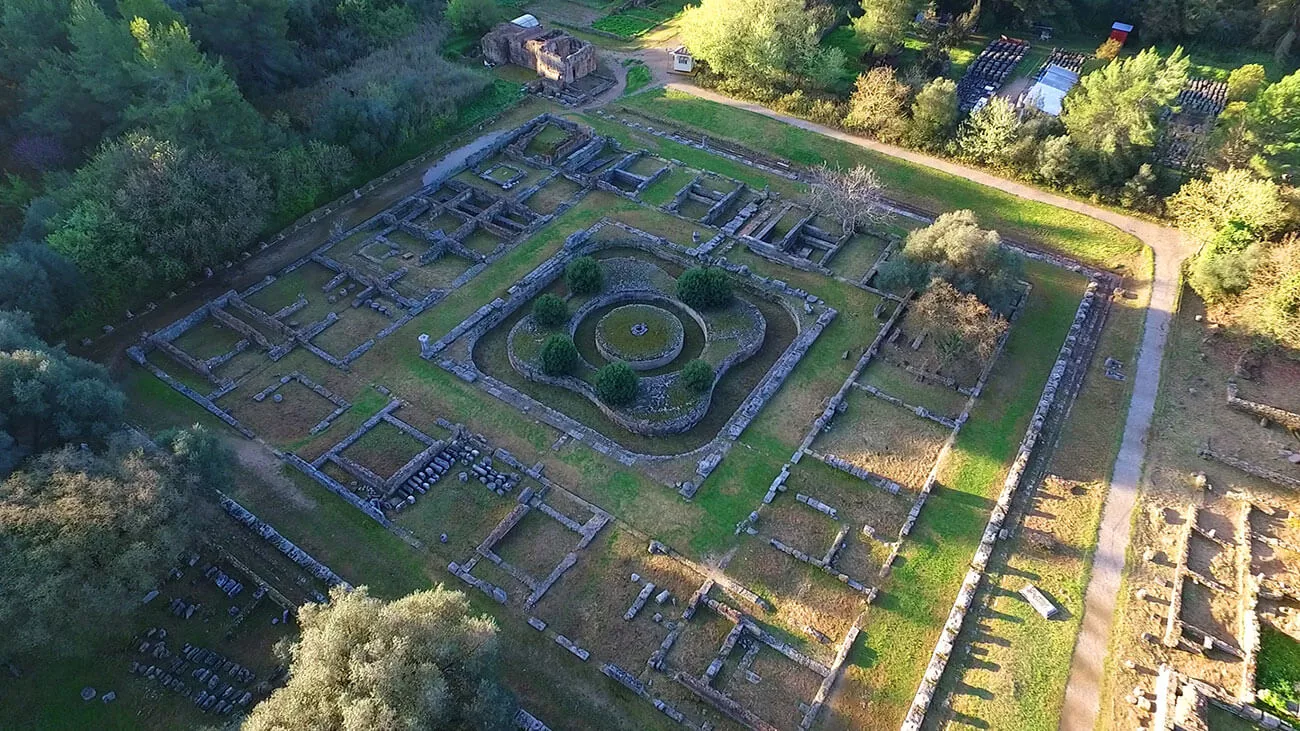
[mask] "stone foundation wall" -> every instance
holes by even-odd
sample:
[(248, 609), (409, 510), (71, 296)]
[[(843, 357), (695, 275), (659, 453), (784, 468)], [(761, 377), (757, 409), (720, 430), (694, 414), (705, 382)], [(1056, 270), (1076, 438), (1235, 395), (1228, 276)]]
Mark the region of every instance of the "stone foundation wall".
[(1236, 382), (1230, 380), (1227, 385), (1227, 405), (1231, 408), (1277, 424), (1291, 430), (1300, 430), (1300, 414), (1283, 410), (1269, 405), (1240, 398), (1238, 394), (1238, 386)]

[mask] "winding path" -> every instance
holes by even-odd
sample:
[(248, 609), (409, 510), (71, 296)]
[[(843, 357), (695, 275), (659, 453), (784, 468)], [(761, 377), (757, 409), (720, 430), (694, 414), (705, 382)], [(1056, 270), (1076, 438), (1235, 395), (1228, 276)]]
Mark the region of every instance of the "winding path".
[(1064, 731), (1091, 731), (1096, 724), (1106, 655), (1130, 532), (1132, 510), (1136, 502), (1150, 427), (1159, 386), (1162, 360), (1170, 321), (1177, 307), (1182, 262), (1192, 251), (1177, 230), (1078, 201), (943, 159), (846, 133), (840, 130), (781, 114), (757, 104), (736, 100), (690, 84), (676, 82), (666, 88), (755, 113), (886, 155), (992, 187), (1019, 197), (1074, 211), (1110, 224), (1137, 237), (1154, 251), (1155, 271), (1137, 364), (1133, 374), (1133, 392), (1103, 514), (1090, 582), (1086, 592), (1083, 625), (1075, 648), (1059, 727)]

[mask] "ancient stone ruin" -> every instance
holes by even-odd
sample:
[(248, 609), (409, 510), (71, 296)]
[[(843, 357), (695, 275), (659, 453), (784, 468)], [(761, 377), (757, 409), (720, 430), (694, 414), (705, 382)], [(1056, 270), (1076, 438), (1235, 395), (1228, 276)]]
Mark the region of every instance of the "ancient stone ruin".
[[(609, 88), (613, 79), (596, 75), (598, 61), (595, 46), (561, 30), (544, 28), (533, 15), (524, 15), (509, 22), (501, 23), (482, 38), (480, 44), (485, 60), (492, 65), (511, 64), (535, 71), (541, 79), (541, 92), (558, 96), (563, 102), (578, 103)], [(580, 83), (586, 77), (594, 77), (596, 84)], [(565, 94), (576, 94), (578, 98), (570, 99)]]

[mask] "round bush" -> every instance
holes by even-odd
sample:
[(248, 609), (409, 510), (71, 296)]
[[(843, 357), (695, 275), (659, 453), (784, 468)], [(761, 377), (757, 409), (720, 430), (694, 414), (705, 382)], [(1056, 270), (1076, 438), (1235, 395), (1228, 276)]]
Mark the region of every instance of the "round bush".
[(600, 291), (603, 286), (603, 272), (598, 262), (590, 256), (583, 256), (575, 259), (567, 265), (565, 272), (565, 281), (571, 293), (578, 295), (591, 295)]
[(533, 306), (532, 313), (537, 323), (546, 328), (555, 328), (564, 324), (570, 318), (566, 303), (554, 294), (547, 293), (538, 297)]
[(596, 378), (596, 389), (599, 396), (602, 400), (611, 405), (617, 406), (626, 404), (634, 400), (637, 391), (639, 378), (633, 369), (627, 363), (617, 362), (605, 366), (598, 371)]
[(698, 392), (705, 392), (712, 386), (714, 378), (714, 369), (706, 362), (698, 359), (687, 363), (681, 372), (682, 382), (689, 388)]
[(710, 309), (723, 306), (730, 302), (732, 295), (731, 280), (724, 270), (714, 267), (696, 267), (685, 271), (677, 281), (677, 295), (685, 304), (696, 309)]
[(541, 352), (542, 371), (551, 376), (560, 376), (571, 372), (578, 362), (580, 357), (577, 348), (569, 337), (557, 334), (548, 338), (543, 345)]

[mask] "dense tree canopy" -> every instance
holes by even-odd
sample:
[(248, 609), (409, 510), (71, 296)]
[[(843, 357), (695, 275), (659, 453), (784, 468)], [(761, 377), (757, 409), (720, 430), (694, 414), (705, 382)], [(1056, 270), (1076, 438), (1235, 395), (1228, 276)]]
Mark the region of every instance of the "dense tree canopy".
[(961, 293), (946, 281), (936, 279), (929, 284), (924, 292), (912, 305), (909, 316), (914, 325), (933, 339), (937, 362), (930, 364), (938, 371), (964, 359), (971, 359), (982, 367), (994, 356), (998, 342), (1008, 327), (1007, 321), (996, 315), (974, 295)]
[(39, 649), (43, 654), (60, 655), (86, 650), (86, 643), (103, 633), (105, 627), (119, 626), (138, 608), (145, 593), (155, 587), (192, 537), (190, 498), (194, 481), (166, 455), (152, 455), (119, 439), (103, 457), (75, 446), (43, 455), (0, 482), (0, 586), (0, 622), (23, 631), (5, 632), (0, 639), (0, 659)]
[(1000, 96), (994, 96), (979, 109), (974, 111), (962, 125), (956, 147), (958, 154), (966, 159), (996, 166), (1005, 165), (1021, 129), (1018, 113), (1008, 100)]
[(614, 406), (626, 405), (636, 398), (640, 376), (626, 363), (620, 362), (613, 362), (603, 367), (597, 372), (595, 385), (596, 391), (602, 401)]
[[(1252, 247), (1248, 282), (1238, 291), (1212, 290), (1206, 298), (1212, 319), (1227, 324), (1237, 332), (1276, 343), (1293, 350), (1300, 349), (1300, 238), (1292, 235), (1277, 243), (1255, 243)], [(1197, 269), (1202, 266), (1199, 256), (1193, 266), (1192, 283), (1201, 292)], [(1210, 262), (1206, 267), (1220, 266), (1217, 262)], [(1214, 279), (1211, 284), (1222, 281)]]
[(13, 456), (36, 453), (69, 443), (101, 441), (121, 425), (126, 397), (113, 385), (104, 366), (68, 354), (44, 343), (36, 334), (33, 321), (27, 314), (0, 311), (0, 433), (7, 434), (12, 451), (8, 459), (0, 454), (0, 473), (6, 461), (12, 466)]
[(498, 659), (497, 626), (488, 615), (472, 616), (465, 595), (439, 586), (389, 602), (370, 596), (364, 586), (351, 592), (338, 588), (331, 592), (329, 604), (302, 606), (298, 615), (300, 638), (292, 647), (289, 681), (252, 710), (243, 727), (249, 731), (314, 731), (318, 729), (498, 729), (510, 727), (516, 704), (496, 679)]
[(570, 373), (577, 365), (581, 357), (571, 338), (562, 334), (556, 334), (550, 336), (543, 344), (540, 355), (543, 372), (550, 376), (561, 376)]
[(293, 3), (288, 0), (201, 0), (187, 6), (184, 11), (195, 38), (206, 51), (219, 55), (226, 63), (242, 87), (253, 93), (264, 93), (285, 87), (304, 78), (309, 73), (299, 55), (299, 44), (289, 38), (289, 12)]
[(886, 55), (896, 50), (903, 40), (916, 12), (915, 3), (911, 0), (861, 0), (860, 7), (863, 13), (852, 21), (852, 27), (857, 34), (875, 54)]
[(156, 138), (133, 134), (103, 148), (72, 180), (60, 194), (64, 204), (48, 239), (50, 246), (77, 264), (92, 280), (102, 296), (120, 295), (149, 286), (201, 274), (205, 266), (214, 265), (248, 247), (263, 226), (267, 193), (259, 180), (242, 169), (206, 152), (187, 150)]
[(819, 45), (821, 28), (827, 23), (828, 6), (816, 6), (810, 9), (802, 0), (703, 0), (699, 5), (690, 7), (682, 14), (679, 28), (682, 40), (695, 57), (706, 62), (713, 71), (723, 76), (753, 76), (770, 79), (806, 74), (810, 67), (818, 66), (822, 55), (831, 51)]
[(288, 95), (286, 105), (294, 122), (317, 139), (348, 147), (359, 159), (374, 160), (414, 134), (424, 133), (454, 117), (459, 107), (484, 90), (490, 82), (487, 76), (466, 66), (449, 62), (442, 55), (442, 33), (436, 26), (428, 25), (407, 37), (360, 59), (345, 71), (334, 75), (313, 86)]
[(935, 280), (949, 282), (959, 293), (972, 294), (999, 314), (1008, 312), (1015, 299), (1022, 264), (1017, 256), (1003, 247), (997, 231), (981, 229), (973, 212), (967, 209), (942, 214), (930, 226), (910, 232), (899, 256), (892, 257), (880, 270), (877, 283), (885, 288), (924, 290)]
[[(368, 164), (452, 123), (490, 81), (484, 74), (441, 57), (443, 0), (119, 0), (15, 0), (0, 4), (0, 237), (12, 240), (27, 209), (21, 235), (50, 246), (71, 260), (86, 278), (93, 308), (119, 310), (123, 303), (121, 280), (130, 279), (136, 295), (191, 277), (244, 249), (268, 221), (287, 222), (342, 191), (355, 173), (358, 157)], [(55, 271), (28, 253), (0, 262), (35, 298)], [(45, 328), (53, 310), (43, 302), (32, 303)], [(122, 206), (121, 197), (142, 194), (137, 205)]]
[(898, 140), (906, 129), (906, 118), (904, 112), (909, 91), (908, 87), (897, 80), (894, 68), (878, 66), (857, 78), (844, 123), (847, 128), (868, 133), (887, 141)]
[(1300, 70), (1265, 88), (1245, 107), (1245, 122), (1251, 148), (1258, 155), (1257, 165), (1271, 174), (1290, 172), (1300, 165)]
[(912, 123), (909, 131), (912, 142), (922, 147), (933, 148), (941, 146), (950, 138), (959, 118), (959, 113), (955, 82), (941, 77), (932, 80), (920, 89), (912, 103)]
[(722, 269), (715, 267), (694, 267), (684, 272), (678, 279), (676, 289), (678, 298), (688, 306), (698, 309), (711, 309), (724, 306), (730, 302), (732, 295), (732, 283), (728, 274)]
[(29, 241), (22, 241), (0, 252), (0, 282), (5, 283), (0, 289), (0, 311), (24, 310), (31, 315), (38, 330), (43, 333), (50, 333), (83, 301), (85, 293), (81, 286), (81, 278), (75, 266), (46, 246)]
[(1167, 202), (1168, 212), (1181, 228), (1204, 243), (1232, 224), (1239, 225), (1257, 237), (1263, 237), (1278, 230), (1285, 220), (1286, 204), (1276, 183), (1256, 177), (1248, 170), (1232, 168), (1226, 170), (1214, 171), (1206, 178), (1189, 180)]
[(706, 361), (697, 359), (689, 362), (684, 366), (681, 372), (682, 382), (689, 388), (698, 392), (707, 391), (713, 384), (715, 376), (715, 371)]
[(532, 310), (533, 317), (540, 326), (547, 328), (555, 328), (565, 323), (569, 317), (568, 307), (564, 301), (552, 293), (544, 293), (535, 300)]
[(485, 32), (506, 19), (505, 13), (495, 0), (448, 0), (444, 16), (451, 28), (458, 33), (477, 35)]
[(565, 271), (565, 279), (566, 285), (571, 293), (577, 295), (592, 295), (602, 290), (604, 279), (603, 270), (598, 262), (590, 256), (582, 256), (576, 258), (567, 265)]
[(1118, 185), (1130, 177), (1157, 141), (1159, 115), (1176, 97), (1186, 84), (1189, 62), (1181, 48), (1177, 48), (1165, 59), (1155, 49), (1146, 49), (1132, 57), (1115, 61), (1082, 77), (1078, 85), (1065, 98), (1062, 119), (1078, 150), (1088, 158), (1092, 171), (1102, 184)]

